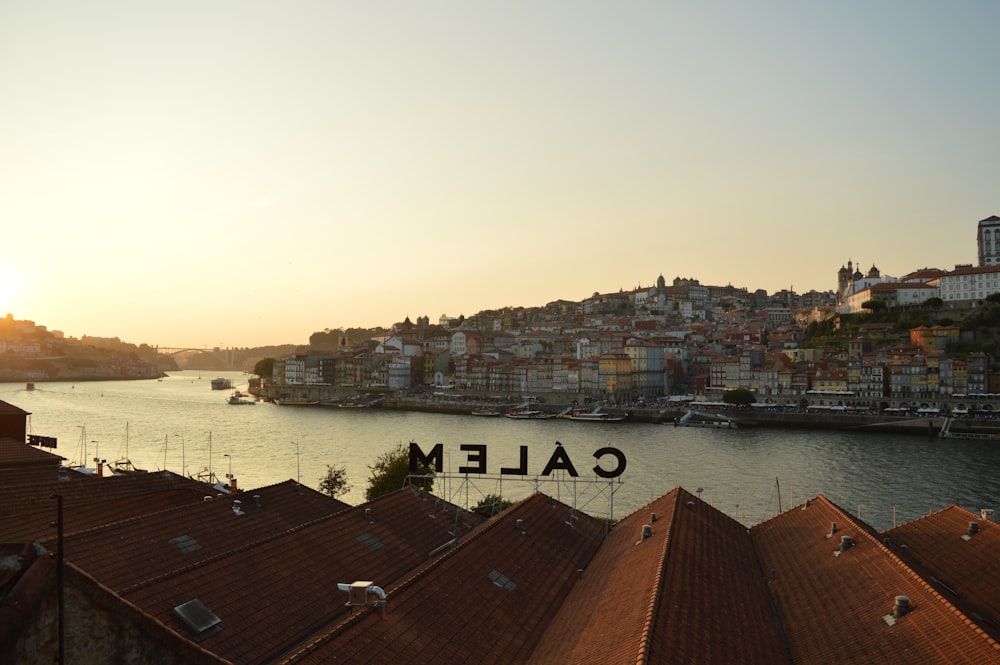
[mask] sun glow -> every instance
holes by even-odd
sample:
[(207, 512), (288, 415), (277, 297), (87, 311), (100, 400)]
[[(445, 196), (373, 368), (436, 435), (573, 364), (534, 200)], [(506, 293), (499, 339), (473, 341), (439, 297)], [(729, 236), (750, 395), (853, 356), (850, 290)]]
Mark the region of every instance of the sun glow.
[(5, 265), (0, 265), (0, 316), (15, 309), (15, 302), (20, 291), (21, 282)]

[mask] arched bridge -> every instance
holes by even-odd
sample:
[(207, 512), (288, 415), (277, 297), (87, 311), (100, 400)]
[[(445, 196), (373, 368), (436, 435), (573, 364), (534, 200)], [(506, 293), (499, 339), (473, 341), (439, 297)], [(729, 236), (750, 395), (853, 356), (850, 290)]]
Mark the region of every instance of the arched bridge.
[(174, 355), (192, 352), (212, 354), (220, 358), (226, 365), (231, 367), (235, 365), (236, 359), (236, 349), (216, 347), (212, 348), (206, 347), (178, 347), (154, 346), (155, 352), (160, 355)]

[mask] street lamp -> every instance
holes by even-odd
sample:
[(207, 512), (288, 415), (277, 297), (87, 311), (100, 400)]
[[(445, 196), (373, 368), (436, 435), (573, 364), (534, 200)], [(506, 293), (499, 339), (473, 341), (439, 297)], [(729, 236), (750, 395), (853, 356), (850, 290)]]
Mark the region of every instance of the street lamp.
[(300, 494), (301, 490), (300, 480), (301, 476), (300, 469), (299, 444), (297, 441), (292, 441), (291, 444), (295, 445), (296, 449), (297, 475), (297, 490)]
[(231, 483), (232, 477), (232, 459), (231, 455), (227, 453), (228, 454), (224, 454), (224, 457), (229, 459), (229, 472), (228, 472), (226, 477)]

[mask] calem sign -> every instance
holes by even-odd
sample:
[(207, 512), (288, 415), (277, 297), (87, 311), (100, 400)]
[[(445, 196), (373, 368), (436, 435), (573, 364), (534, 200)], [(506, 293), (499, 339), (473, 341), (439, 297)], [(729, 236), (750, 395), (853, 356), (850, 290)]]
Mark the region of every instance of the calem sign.
[[(428, 455), (424, 453), (416, 442), (409, 442), (409, 469), (411, 473), (418, 473), (422, 464), (433, 468), (436, 473), (443, 472), (443, 443), (436, 443)], [(460, 466), (457, 471), (461, 474), (487, 474), (487, 446), (482, 444), (461, 444), (460, 449), (467, 453), (467, 466)], [(619, 450), (612, 447), (603, 447), (593, 452), (593, 457), (599, 459), (610, 456), (615, 460), (615, 467), (607, 471), (598, 464), (593, 467), (594, 472), (598, 477), (610, 479), (618, 477), (625, 471), (627, 464), (626, 456)], [(548, 476), (557, 470), (563, 470), (573, 478), (579, 475), (568, 453), (561, 443), (557, 441), (541, 475)], [(528, 446), (522, 445), (519, 449), (519, 465), (515, 467), (501, 467), (499, 472), (503, 475), (515, 475), (524, 476), (528, 475)]]

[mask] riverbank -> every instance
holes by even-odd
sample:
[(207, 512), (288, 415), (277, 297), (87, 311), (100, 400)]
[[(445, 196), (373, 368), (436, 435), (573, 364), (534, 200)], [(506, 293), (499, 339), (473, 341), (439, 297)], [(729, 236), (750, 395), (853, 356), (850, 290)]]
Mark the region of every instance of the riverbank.
[[(945, 423), (945, 417), (892, 416), (871, 414), (791, 412), (787, 411), (761, 411), (734, 409), (712, 414), (719, 421), (730, 420), (739, 428), (753, 427), (819, 430), (844, 430), (875, 433), (879, 432), (915, 435), (936, 438)], [(469, 415), (486, 404), (450, 400), (436, 400), (405, 398), (388, 398), (382, 404), (380, 408), (420, 412), (460, 415)], [(603, 411), (613, 416), (628, 414), (628, 419), (619, 422), (660, 423), (670, 425), (676, 423), (687, 413), (687, 409), (635, 408), (605, 407)], [(962, 418), (952, 420), (950, 431), (957, 434), (973, 434), (1000, 437), (1000, 421)], [(544, 403), (533, 407), (551, 414), (557, 414), (569, 405)]]

